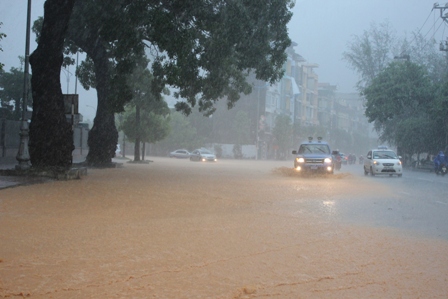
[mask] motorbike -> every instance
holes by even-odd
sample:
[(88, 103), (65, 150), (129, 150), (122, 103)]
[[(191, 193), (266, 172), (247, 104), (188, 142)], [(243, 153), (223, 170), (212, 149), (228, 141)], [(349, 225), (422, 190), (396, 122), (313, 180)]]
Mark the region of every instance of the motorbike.
[(342, 163), (340, 155), (337, 155), (335, 161), (335, 169), (339, 171), (341, 168)]
[(332, 151), (332, 155), (334, 162), (334, 168), (335, 170), (339, 170), (341, 169), (342, 159), (341, 155), (340, 155), (339, 151), (335, 150), (336, 151)]
[(440, 163), (435, 172), (436, 172), (437, 175), (441, 174), (443, 177), (448, 171), (448, 169), (446, 163)]

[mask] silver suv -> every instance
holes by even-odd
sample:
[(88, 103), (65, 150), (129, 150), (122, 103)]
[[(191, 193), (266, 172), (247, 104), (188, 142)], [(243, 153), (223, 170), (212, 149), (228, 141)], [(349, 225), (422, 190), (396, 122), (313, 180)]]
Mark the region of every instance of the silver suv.
[(302, 172), (317, 172), (334, 174), (334, 162), (329, 145), (319, 137), (317, 141), (313, 141), (313, 137), (309, 137), (307, 142), (301, 143), (299, 149), (292, 151), (292, 154), (296, 156), (294, 160), (294, 167), (297, 171)]

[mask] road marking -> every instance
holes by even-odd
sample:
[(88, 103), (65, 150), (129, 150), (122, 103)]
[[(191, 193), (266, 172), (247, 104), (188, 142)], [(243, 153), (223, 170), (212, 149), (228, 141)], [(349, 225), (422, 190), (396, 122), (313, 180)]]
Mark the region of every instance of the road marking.
[(402, 191), (398, 193), (403, 194), (409, 196), (412, 194), (405, 192)]
[(435, 203), (443, 204), (444, 205), (448, 205), (448, 203), (443, 202), (439, 201), (435, 201)]

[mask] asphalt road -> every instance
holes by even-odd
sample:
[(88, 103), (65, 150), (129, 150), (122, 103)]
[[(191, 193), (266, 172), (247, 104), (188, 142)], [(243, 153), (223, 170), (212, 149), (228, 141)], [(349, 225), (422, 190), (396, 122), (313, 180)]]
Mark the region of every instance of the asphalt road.
[[(440, 238), (448, 239), (448, 176), (438, 176), (433, 172), (419, 170), (415, 171), (405, 169), (402, 177), (376, 176), (364, 176), (362, 165), (344, 165), (341, 171), (350, 173), (354, 176), (374, 184), (380, 184), (377, 188), (378, 192), (369, 189), (361, 196), (348, 197), (345, 193), (343, 200), (336, 194), (335, 199), (338, 210), (338, 215), (342, 221), (355, 222), (367, 225), (391, 227), (401, 229), (408, 233)], [(380, 188), (387, 188), (393, 190), (393, 194), (382, 195)]]

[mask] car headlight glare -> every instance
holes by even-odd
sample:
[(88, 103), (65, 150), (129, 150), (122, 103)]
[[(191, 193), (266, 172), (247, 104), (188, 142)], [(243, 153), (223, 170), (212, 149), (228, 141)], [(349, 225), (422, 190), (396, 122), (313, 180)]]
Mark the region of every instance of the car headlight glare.
[(299, 163), (304, 163), (305, 162), (304, 158), (296, 158), (296, 161)]
[(330, 163), (333, 161), (329, 158), (325, 158), (324, 161), (326, 163)]
[(375, 165), (380, 165), (380, 163), (378, 161), (374, 160), (373, 163)]

